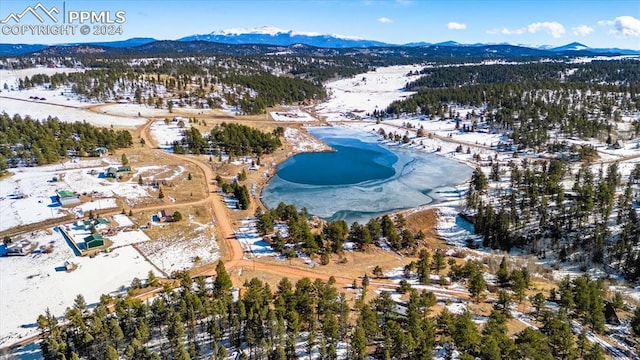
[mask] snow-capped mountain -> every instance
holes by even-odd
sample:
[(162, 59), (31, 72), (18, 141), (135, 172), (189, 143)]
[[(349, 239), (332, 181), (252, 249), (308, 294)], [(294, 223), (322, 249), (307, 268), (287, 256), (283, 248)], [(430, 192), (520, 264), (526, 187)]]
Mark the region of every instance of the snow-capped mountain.
[(555, 47), (548, 49), (557, 52), (562, 51), (574, 51), (587, 50), (591, 50), (590, 48), (583, 44), (577, 42), (573, 42), (559, 47)]
[(311, 32), (289, 31), (270, 26), (256, 28), (234, 28), (215, 31), (209, 34), (193, 35), (179, 39), (179, 41), (205, 41), (229, 44), (263, 44), (289, 46), (295, 44), (304, 44), (312, 46), (330, 48), (368, 47), (383, 46), (391, 46), (382, 42), (367, 40), (358, 37), (333, 34), (326, 34)]

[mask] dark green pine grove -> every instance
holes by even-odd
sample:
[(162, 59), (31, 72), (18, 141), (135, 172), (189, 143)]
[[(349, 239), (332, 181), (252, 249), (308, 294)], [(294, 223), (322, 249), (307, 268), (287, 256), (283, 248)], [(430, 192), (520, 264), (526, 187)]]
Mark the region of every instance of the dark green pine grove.
[[(405, 86), (419, 92), (406, 99), (393, 102), (386, 110), (375, 115), (382, 117), (386, 115), (415, 114), (433, 116), (456, 115), (448, 108), (451, 104), (483, 108), (482, 119), (491, 129), (507, 134), (520, 149), (556, 152), (564, 151), (568, 145), (553, 141), (550, 130), (570, 137), (591, 138), (606, 138), (613, 130), (612, 122), (620, 121), (622, 112), (640, 110), (639, 91), (640, 64), (635, 61), (598, 61), (586, 64), (570, 64), (557, 62), (509, 65), (492, 65), (428, 68), (423, 70), (424, 76)], [(635, 121), (633, 130), (636, 137), (640, 133), (640, 123)], [(570, 68), (576, 71), (569, 73)]]
[[(640, 178), (640, 167), (636, 166), (627, 178), (621, 178), (618, 162), (603, 165), (596, 175), (586, 163), (572, 173), (567, 162), (558, 160), (531, 162), (525, 159), (518, 165), (514, 160), (508, 165), (511, 176), (509, 190), (489, 191), (485, 176), (479, 168), (474, 171), (466, 197), (466, 211), (474, 225), (476, 234), (482, 237), (484, 246), (508, 251), (515, 247), (520, 247), (542, 258), (555, 253), (561, 262), (573, 261), (585, 268), (590, 264), (603, 264), (620, 272), (631, 281), (640, 280), (640, 252), (636, 246), (640, 241), (640, 223), (634, 207), (633, 189)], [(573, 186), (565, 191), (562, 181), (572, 181)], [(618, 227), (620, 232), (612, 233), (612, 227)]]
[(8, 165), (26, 165), (30, 166), (43, 165), (57, 162), (69, 156), (69, 152), (82, 156), (93, 156), (97, 147), (104, 147), (110, 150), (129, 147), (133, 144), (131, 134), (127, 131), (96, 127), (85, 122), (76, 122), (72, 123), (64, 122), (52, 117), (42, 121), (34, 120), (29, 117), (23, 118), (18, 115), (10, 116), (3, 112), (0, 116), (0, 172), (6, 170)]
[[(584, 277), (562, 283), (550, 300), (539, 294), (531, 299), (534, 306), (531, 314), (540, 324), (540, 329), (528, 328), (511, 336), (507, 336), (507, 321), (511, 318), (508, 295), (500, 296), (485, 324), (478, 327), (471, 313), (452, 314), (446, 309), (435, 313), (436, 297), (432, 292), (409, 289), (407, 300), (398, 305), (385, 290), (365, 301), (370, 290), (366, 281), (357, 289), (361, 295), (351, 306), (332, 278), (327, 282), (305, 278), (293, 283), (284, 277), (274, 289), (257, 278), (246, 281), (239, 301), (234, 301), (231, 292), (231, 282), (223, 264), (218, 263), (216, 278), (191, 278), (185, 273), (175, 275), (180, 286), (172, 290), (167, 284), (159, 295), (147, 301), (137, 300), (130, 295), (124, 298), (102, 297), (96, 308), (90, 309), (80, 295), (60, 320), (47, 311), (36, 320), (42, 339), (41, 346), (44, 359), (224, 359), (231, 353), (243, 349), (242, 359), (295, 359), (312, 355), (325, 359), (336, 359), (344, 351), (348, 359), (367, 359), (369, 355), (377, 359), (433, 359), (436, 352), (447, 358), (455, 348), (463, 359), (604, 359), (603, 349), (587, 340), (584, 332), (574, 336), (572, 322), (575, 317), (582, 318), (590, 329), (600, 332), (603, 320), (601, 316), (602, 293), (601, 282)], [(558, 304), (559, 311), (548, 310), (543, 304), (548, 300)], [(517, 286), (515, 269), (504, 286)], [(640, 314), (637, 310), (633, 322), (637, 325)], [(471, 265), (469, 277), (473, 277), (475, 265)]]
[(184, 137), (180, 140), (173, 143), (173, 151), (181, 154), (186, 153), (197, 154), (219, 154), (223, 152), (232, 156), (241, 156), (254, 155), (259, 157), (265, 154), (270, 154), (282, 146), (280, 137), (284, 135), (284, 128), (279, 127), (270, 133), (258, 130), (245, 125), (224, 122), (212, 129), (210, 133), (204, 136), (194, 127), (184, 130)]

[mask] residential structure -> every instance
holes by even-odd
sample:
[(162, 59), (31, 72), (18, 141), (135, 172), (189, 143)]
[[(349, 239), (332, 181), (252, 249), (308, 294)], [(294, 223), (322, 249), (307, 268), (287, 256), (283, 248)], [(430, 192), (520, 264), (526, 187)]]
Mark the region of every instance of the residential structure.
[(163, 209), (158, 213), (158, 219), (159, 217), (160, 221), (170, 222), (174, 221), (174, 212), (169, 210)]
[(56, 197), (61, 206), (64, 206), (78, 204), (81, 202), (78, 196), (73, 192), (69, 190), (59, 190), (61, 191), (57, 191), (57, 193)]
[(104, 239), (102, 235), (97, 233), (95, 234), (91, 234), (91, 235), (84, 238), (85, 246), (86, 244), (86, 249), (89, 249), (101, 246), (104, 246)]

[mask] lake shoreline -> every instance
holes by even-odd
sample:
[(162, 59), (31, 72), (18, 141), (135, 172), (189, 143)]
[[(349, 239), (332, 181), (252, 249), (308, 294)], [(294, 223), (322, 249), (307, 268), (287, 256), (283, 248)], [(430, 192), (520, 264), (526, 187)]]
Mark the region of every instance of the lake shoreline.
[[(445, 179), (444, 184), (437, 179), (435, 186), (427, 186), (423, 184), (419, 184), (419, 191), (429, 199), (419, 204), (413, 196), (408, 203), (390, 199), (381, 202), (387, 202), (389, 207), (381, 210), (378, 205), (381, 201), (372, 201), (371, 206), (353, 201), (354, 207), (346, 207), (332, 212), (312, 211), (313, 206), (303, 206), (299, 201), (295, 202), (297, 207), (308, 207), (310, 213), (324, 219), (335, 220), (339, 217), (349, 218), (362, 217), (368, 217), (372, 213), (371, 217), (377, 217), (387, 214), (397, 213), (425, 207), (430, 207), (447, 200), (438, 196), (434, 191), (446, 188), (458, 187), (468, 181), (472, 167), (467, 163), (461, 162), (442, 156), (430, 157), (434, 153), (424, 151), (420, 149), (408, 149), (398, 148), (381, 143), (379, 135), (363, 129), (355, 129), (339, 124), (331, 124), (327, 126), (314, 126), (304, 129), (306, 133), (318, 140), (327, 144), (323, 139), (330, 138), (343, 138), (347, 140), (358, 140), (371, 146), (379, 147), (389, 153), (403, 158), (405, 162), (400, 165), (405, 166), (409, 163), (407, 159), (419, 159), (418, 165), (412, 164), (410, 169), (398, 168), (397, 163), (393, 163), (393, 169), (401, 172), (383, 180), (366, 181), (362, 183), (346, 184), (343, 188), (358, 188), (353, 191), (360, 191), (364, 199), (369, 199), (370, 193), (365, 194), (361, 189), (379, 181), (378, 187), (387, 187), (386, 182), (393, 181), (400, 183), (408, 182), (413, 183), (413, 187), (400, 184), (408, 189), (415, 189), (417, 183), (432, 181), (438, 177), (447, 175), (437, 172), (442, 172), (441, 167), (457, 170), (456, 173), (462, 171), (470, 173), (464, 176), (464, 181), (459, 182)], [(266, 197), (274, 194), (265, 194), (265, 191), (274, 186), (273, 182), (282, 163), (301, 153), (296, 153), (282, 159), (261, 188), (259, 198), (261, 204), (268, 209), (278, 203), (277, 198), (270, 200)], [(335, 134), (330, 133), (323, 136), (317, 136), (312, 129), (326, 130), (331, 132), (335, 129)], [(294, 190), (298, 199), (309, 191), (301, 188)], [(316, 153), (320, 153), (328, 151), (310, 151)], [(432, 167), (420, 166), (432, 164)], [(423, 178), (416, 178), (422, 173)], [(420, 193), (415, 196), (421, 198)], [(402, 173), (409, 170), (408, 174)], [(335, 187), (342, 187), (340, 184)]]

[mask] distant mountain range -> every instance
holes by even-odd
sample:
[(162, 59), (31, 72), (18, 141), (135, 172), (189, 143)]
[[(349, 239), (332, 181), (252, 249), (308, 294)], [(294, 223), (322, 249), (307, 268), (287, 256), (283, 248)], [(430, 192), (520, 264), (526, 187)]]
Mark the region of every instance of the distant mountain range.
[[(207, 34), (187, 36), (174, 41), (161, 41), (151, 38), (134, 38), (122, 41), (62, 44), (52, 46), (37, 44), (0, 44), (0, 56), (17, 56), (40, 52), (51, 54), (59, 53), (74, 54), (91, 53), (118, 54), (123, 52), (116, 49), (128, 49), (127, 54), (147, 54), (156, 53), (161, 50), (198, 54), (205, 54), (211, 52), (225, 52), (236, 53), (230, 47), (221, 45), (232, 45), (278, 47), (284, 47), (294, 53), (311, 51), (305, 47), (317, 48), (317, 52), (327, 54), (333, 51), (322, 49), (332, 49), (335, 53), (344, 54), (351, 52), (362, 53), (362, 49), (370, 49), (379, 52), (384, 48), (395, 53), (402, 53), (403, 49), (412, 54), (421, 52), (411, 48), (425, 49), (424, 56), (434, 52), (441, 53), (448, 51), (457, 56), (481, 56), (491, 51), (496, 56), (542, 56), (565, 55), (587, 56), (592, 55), (640, 55), (640, 50), (609, 48), (592, 48), (576, 42), (557, 47), (502, 44), (463, 44), (453, 41), (449, 41), (437, 43), (419, 42), (399, 45), (341, 35), (288, 31), (273, 27), (261, 27), (249, 29), (230, 29), (217, 31)], [(305, 45), (301, 50), (300, 45)]]
[(391, 45), (378, 41), (366, 40), (359, 38), (340, 35), (303, 32), (287, 31), (273, 27), (265, 27), (250, 29), (230, 29), (213, 32), (209, 34), (199, 35), (191, 35), (177, 40), (182, 41), (202, 41), (215, 42), (229, 44), (259, 44), (287, 46), (297, 44), (303, 44), (317, 47), (328, 48), (380, 47)]

